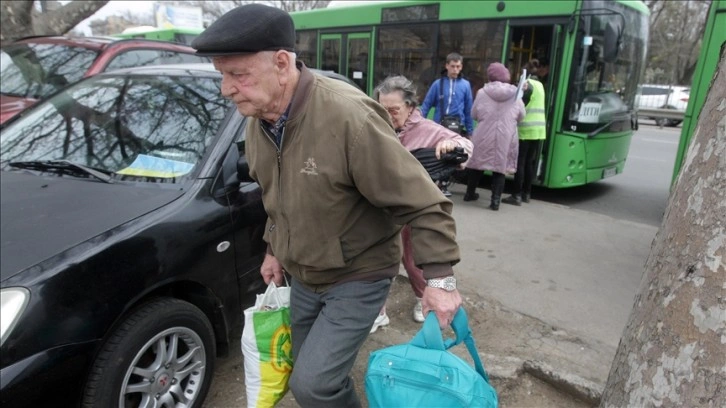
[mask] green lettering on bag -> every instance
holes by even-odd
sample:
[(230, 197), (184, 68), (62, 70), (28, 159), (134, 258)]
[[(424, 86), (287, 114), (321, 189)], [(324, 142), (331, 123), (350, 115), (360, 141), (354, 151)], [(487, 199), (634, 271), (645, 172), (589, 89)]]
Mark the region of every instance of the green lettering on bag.
[(273, 336), (271, 347), (271, 360), (272, 366), (276, 371), (286, 373), (292, 371), (292, 360), (291, 351), (292, 347), (291, 338), (291, 330), (289, 325), (285, 325), (278, 328), (278, 329)]

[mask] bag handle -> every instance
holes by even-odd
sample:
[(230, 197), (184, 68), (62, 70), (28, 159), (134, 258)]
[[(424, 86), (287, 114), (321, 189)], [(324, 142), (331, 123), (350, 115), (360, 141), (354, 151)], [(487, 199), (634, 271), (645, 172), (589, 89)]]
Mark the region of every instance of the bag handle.
[[(263, 306), (275, 306), (279, 308), (283, 306), (283, 302), (280, 296), (280, 292), (277, 285), (271, 280), (266, 290), (263, 295), (259, 298), (259, 302), (256, 302), (257, 309)], [(287, 279), (283, 274), (285, 281), (286, 286), (289, 286)]]
[(489, 379), (476, 349), (475, 342), (472, 336), (467, 315), (463, 307), (459, 307), (451, 323), (451, 327), (456, 335), (455, 339), (447, 339), (444, 341), (442, 332), (439, 326), (437, 316), (432, 312), (428, 313), (422, 328), (414, 337), (409, 344), (424, 348), (438, 350), (447, 350), (452, 347), (464, 342), (474, 363), (475, 369), (488, 383)]

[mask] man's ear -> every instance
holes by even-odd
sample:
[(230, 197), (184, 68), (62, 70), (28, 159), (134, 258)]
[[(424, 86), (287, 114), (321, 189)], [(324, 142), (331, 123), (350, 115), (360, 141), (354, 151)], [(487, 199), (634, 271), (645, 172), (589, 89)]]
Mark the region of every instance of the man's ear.
[(290, 75), (290, 69), (292, 64), (291, 57), (288, 52), (281, 50), (274, 52), (273, 59), (273, 64), (278, 72), (278, 76), (280, 79), (280, 83), (282, 84), (287, 82)]

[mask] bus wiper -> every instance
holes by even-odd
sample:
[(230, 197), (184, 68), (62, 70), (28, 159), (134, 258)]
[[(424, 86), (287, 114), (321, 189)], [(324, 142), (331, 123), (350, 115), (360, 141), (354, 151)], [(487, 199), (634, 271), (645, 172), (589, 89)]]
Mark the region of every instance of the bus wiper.
[(587, 138), (591, 138), (597, 135), (603, 131), (615, 122), (611, 120), (611, 121), (587, 134)]
[(9, 166), (17, 168), (41, 171), (55, 171), (61, 173), (69, 173), (77, 175), (79, 174), (87, 176), (90, 175), (106, 183), (113, 184), (114, 180), (107, 174), (95, 169), (76, 163), (66, 160), (48, 160), (44, 161), (20, 161), (7, 163)]

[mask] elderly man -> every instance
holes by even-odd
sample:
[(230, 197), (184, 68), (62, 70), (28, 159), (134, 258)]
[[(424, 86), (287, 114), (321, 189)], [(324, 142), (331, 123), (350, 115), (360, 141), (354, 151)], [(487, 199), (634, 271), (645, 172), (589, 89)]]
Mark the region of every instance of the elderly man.
[(348, 84), (314, 74), (294, 58), (295, 33), (292, 19), (285, 11), (258, 4), (240, 6), (219, 18), (192, 43), (198, 54), (212, 57), (215, 68), (223, 74), (221, 93), (235, 103), (239, 112), (251, 118), (247, 126), (246, 151), (251, 176), (261, 184), (268, 220), (264, 237), (269, 247), (260, 271), (265, 281), (281, 284), (284, 271), (291, 275), (291, 318), (294, 368), (288, 385), (302, 407), (360, 407), (349, 373), (357, 354), (387, 296), (392, 279), (398, 272), (401, 255), (400, 231), (403, 225), (410, 224), (416, 263), (421, 266), (428, 285), (422, 299), (424, 312), (434, 311), (442, 327), (448, 326), (461, 302), (451, 266), (459, 260), (451, 202), (444, 197), (415, 158), (398, 141), (387, 113), (378, 103)]

